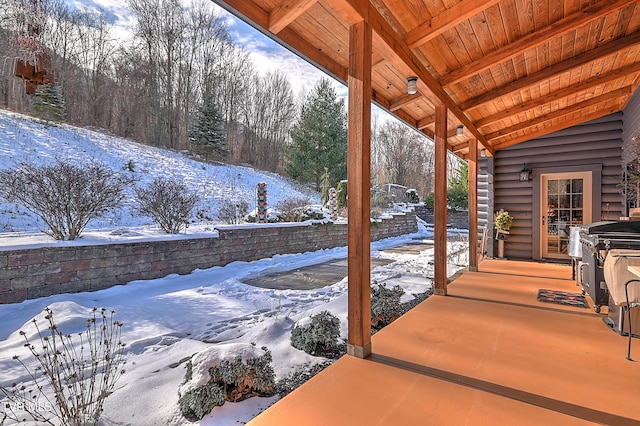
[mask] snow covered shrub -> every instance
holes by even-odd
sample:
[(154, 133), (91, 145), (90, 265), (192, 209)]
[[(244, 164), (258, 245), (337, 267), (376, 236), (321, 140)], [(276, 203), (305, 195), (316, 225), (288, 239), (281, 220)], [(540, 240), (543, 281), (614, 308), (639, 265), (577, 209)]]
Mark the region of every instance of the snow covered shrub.
[(371, 286), (371, 325), (373, 329), (378, 330), (389, 324), (402, 315), (401, 298), (404, 294), (404, 290), (400, 286), (396, 285), (391, 289), (387, 288), (385, 284), (377, 284), (377, 287)]
[(24, 331), (19, 332), (25, 339), (25, 344), (37, 362), (38, 367), (33, 369), (17, 356), (13, 357), (26, 371), (32, 384), (13, 384), (10, 389), (0, 386), (0, 396), (4, 396), (9, 402), (2, 401), (4, 418), (0, 418), (0, 425), (5, 420), (26, 421), (25, 415), (29, 416), (36, 422), (55, 424), (53, 419), (57, 419), (60, 425), (80, 425), (97, 424), (102, 413), (104, 400), (113, 392), (116, 382), (124, 372), (123, 367), (125, 362), (123, 352), (124, 345), (120, 340), (122, 324), (114, 320), (114, 311), (94, 308), (92, 316), (87, 320), (85, 331), (77, 334), (65, 334), (57, 327), (51, 308), (45, 308), (47, 329), (41, 330), (36, 319), (32, 320), (39, 340), (38, 344), (33, 343)]
[(239, 224), (244, 222), (249, 210), (249, 206), (247, 202), (243, 200), (233, 200), (225, 199), (222, 203), (216, 217), (220, 222), (228, 224)]
[(287, 212), (285, 216), (279, 215), (281, 222), (303, 222), (311, 220), (321, 220), (325, 218), (324, 212), (322, 210), (319, 205), (307, 205), (305, 206), (297, 207)]
[(299, 222), (300, 210), (306, 208), (310, 203), (311, 205), (311, 200), (307, 197), (299, 197), (295, 198), (293, 197), (291, 198), (286, 198), (279, 201), (275, 204), (275, 208), (278, 212), (281, 221), (286, 222)]
[(149, 184), (147, 188), (143, 188), (139, 187), (135, 189), (138, 200), (138, 211), (142, 214), (150, 217), (167, 233), (175, 234), (188, 226), (192, 211), (200, 200), (198, 194), (189, 190), (187, 185), (174, 178), (156, 177), (153, 182)]
[(419, 203), (419, 196), (416, 190), (414, 189), (408, 189), (405, 194), (406, 200), (409, 203), (415, 204)]
[(325, 310), (307, 319), (296, 324), (291, 335), (291, 344), (295, 348), (316, 356), (325, 356), (332, 357), (336, 355), (338, 351), (338, 339), (340, 335), (340, 321), (336, 316)]
[(228, 343), (214, 346), (195, 355), (188, 361), (185, 382), (180, 386), (178, 403), (183, 416), (190, 421), (198, 421), (208, 414), (216, 406), (222, 406), (225, 401), (238, 402), (253, 396), (270, 396), (274, 394), (275, 376), (272, 366), (272, 355), (266, 347), (258, 348), (254, 344), (234, 343)]
[(105, 165), (95, 162), (88, 165), (77, 165), (67, 161), (58, 161), (53, 164), (37, 165), (24, 163), (13, 169), (0, 170), (0, 197), (19, 204), (42, 220), (48, 229), (42, 231), (57, 240), (74, 240), (80, 236), (88, 222), (120, 207), (126, 196), (125, 189), (133, 183), (133, 179), (113, 171)]

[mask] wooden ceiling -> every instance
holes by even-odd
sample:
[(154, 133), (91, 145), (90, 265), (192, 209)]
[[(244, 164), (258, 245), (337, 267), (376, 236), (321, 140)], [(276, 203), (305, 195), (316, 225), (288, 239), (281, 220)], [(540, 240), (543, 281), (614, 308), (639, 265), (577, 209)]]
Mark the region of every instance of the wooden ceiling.
[[(473, 137), (490, 152), (619, 111), (624, 107), (639, 84), (640, 64), (640, 6), (637, 1), (551, 0), (212, 0), (346, 84), (348, 75), (349, 26), (364, 19), (373, 27), (372, 101), (433, 139), (436, 104), (444, 104), (447, 108), (448, 148), (463, 158), (468, 151), (468, 140)], [(418, 76), (418, 93), (408, 96), (406, 78)], [(464, 136), (456, 136), (456, 127), (464, 125)]]

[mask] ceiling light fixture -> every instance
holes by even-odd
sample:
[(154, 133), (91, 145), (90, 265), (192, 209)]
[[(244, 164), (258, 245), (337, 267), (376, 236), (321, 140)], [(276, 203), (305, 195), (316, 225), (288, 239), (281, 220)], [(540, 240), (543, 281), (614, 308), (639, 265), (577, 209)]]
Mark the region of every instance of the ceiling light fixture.
[(418, 77), (416, 76), (412, 76), (407, 78), (407, 93), (411, 95), (417, 93), (417, 83)]

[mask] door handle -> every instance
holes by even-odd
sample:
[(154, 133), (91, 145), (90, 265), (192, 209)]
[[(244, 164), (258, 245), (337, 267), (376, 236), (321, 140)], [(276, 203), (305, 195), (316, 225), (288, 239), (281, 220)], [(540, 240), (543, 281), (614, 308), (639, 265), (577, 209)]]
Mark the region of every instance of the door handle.
[(545, 216), (542, 216), (542, 224), (544, 227), (545, 223)]

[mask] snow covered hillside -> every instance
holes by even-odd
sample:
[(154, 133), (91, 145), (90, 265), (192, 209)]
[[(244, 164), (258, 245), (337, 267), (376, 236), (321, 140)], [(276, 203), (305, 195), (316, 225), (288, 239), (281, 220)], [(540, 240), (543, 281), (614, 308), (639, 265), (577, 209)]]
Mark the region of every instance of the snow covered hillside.
[[(201, 196), (201, 203), (194, 211), (192, 225), (187, 232), (194, 232), (213, 225), (222, 202), (226, 200), (248, 202), (250, 211), (255, 207), (256, 185), (260, 182), (267, 182), (268, 203), (273, 206), (282, 199), (305, 197), (316, 203), (319, 199), (319, 194), (305, 189), (275, 174), (239, 166), (206, 164), (186, 157), (183, 153), (156, 148), (89, 130), (62, 124), (50, 127), (27, 116), (0, 110), (0, 169), (12, 168), (22, 162), (38, 164), (66, 159), (87, 162), (93, 160), (101, 162), (116, 170), (135, 175), (139, 185), (144, 187), (157, 176), (173, 176), (184, 182)], [(131, 190), (125, 207), (112, 214), (89, 223), (87, 231), (126, 229), (134, 228), (161, 232), (149, 218), (136, 215), (134, 194)], [(16, 205), (0, 202), (0, 246), (4, 236), (37, 233), (44, 227), (35, 217)], [(125, 165), (132, 165), (134, 172), (128, 171)]]

